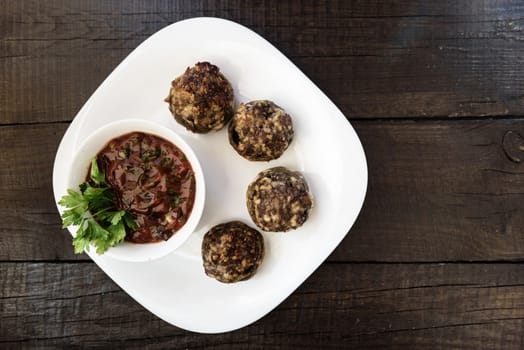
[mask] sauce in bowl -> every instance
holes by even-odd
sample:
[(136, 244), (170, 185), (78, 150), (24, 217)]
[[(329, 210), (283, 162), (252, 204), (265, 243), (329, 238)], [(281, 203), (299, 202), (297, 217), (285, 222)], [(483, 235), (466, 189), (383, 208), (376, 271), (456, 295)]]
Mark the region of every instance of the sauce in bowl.
[(191, 165), (182, 151), (172, 143), (158, 136), (142, 132), (132, 132), (110, 140), (97, 155), (98, 165), (104, 172), (107, 182), (115, 193), (116, 205), (119, 209), (125, 210), (133, 215), (138, 228), (127, 234), (126, 240), (135, 243), (149, 243), (167, 240), (183, 226), (191, 213), (195, 200), (195, 176)]

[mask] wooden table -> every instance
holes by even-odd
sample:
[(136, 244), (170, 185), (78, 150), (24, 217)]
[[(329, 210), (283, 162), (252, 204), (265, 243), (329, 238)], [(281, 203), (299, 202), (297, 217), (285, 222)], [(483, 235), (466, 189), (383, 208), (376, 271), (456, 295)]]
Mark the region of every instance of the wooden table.
[[(198, 1), (20, 1), (0, 2), (0, 209), (3, 217), (0, 234), (0, 348), (67, 347), (177, 348), (256, 349), (289, 348), (304, 349), (351, 348), (524, 349), (524, 4), (523, 0), (313, 1), (288, 2)], [(151, 315), (109, 279), (86, 255), (73, 255), (69, 233), (61, 229), (52, 193), (52, 163), (60, 140), (74, 115), (113, 68), (133, 49), (154, 32), (175, 21), (196, 16), (215, 16), (235, 20), (267, 38), (309, 76), (341, 109), (358, 132), (368, 157), (369, 187), (365, 205), (355, 226), (326, 262), (282, 304), (254, 324), (234, 332), (216, 335), (201, 335), (178, 329)]]

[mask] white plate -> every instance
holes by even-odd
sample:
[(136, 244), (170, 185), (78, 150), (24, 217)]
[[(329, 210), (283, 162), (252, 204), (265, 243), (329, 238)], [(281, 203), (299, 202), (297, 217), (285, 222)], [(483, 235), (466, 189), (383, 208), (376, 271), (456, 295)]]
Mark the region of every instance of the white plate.
[[(109, 122), (124, 118), (145, 117), (169, 127), (180, 135), (193, 149), (201, 162), (206, 180), (206, 203), (200, 224), (184, 245), (165, 257), (151, 262), (136, 263), (119, 261), (92, 251), (89, 255), (118, 285), (143, 306), (164, 320), (181, 328), (204, 333), (214, 333), (234, 330), (252, 323), (273, 309), (296, 289), (328, 256), (342, 240), (353, 224), (362, 206), (367, 186), (367, 167), (364, 153), (358, 137), (342, 113), (301, 71), (273, 46), (254, 32), (236, 23), (216, 18), (195, 18), (173, 24), (154, 34), (133, 51), (105, 80), (79, 112), (64, 135), (56, 155), (53, 176), (54, 195), (57, 202), (66, 191), (69, 165), (74, 151), (90, 133)], [(218, 66), (233, 85), (237, 102), (268, 98), (288, 111), (294, 120), (295, 140), (281, 158), (270, 162), (250, 162), (240, 157), (229, 144), (226, 130), (206, 135), (191, 134), (175, 123), (163, 99), (168, 94), (171, 80), (198, 61), (209, 61)], [(264, 233), (267, 251), (265, 259), (256, 275), (247, 281), (226, 285), (205, 276), (200, 255), (201, 240), (206, 231), (215, 224), (239, 218), (253, 227), (245, 203), (245, 190), (260, 170), (279, 165), (302, 171), (310, 184), (315, 200), (315, 206), (311, 216), (302, 228), (286, 233)]]
[[(199, 223), (204, 206), (205, 196), (205, 182), (200, 162), (189, 145), (176, 133), (169, 128), (145, 119), (123, 119), (106, 124), (82, 140), (81, 144), (68, 168), (70, 177), (66, 187), (78, 190), (80, 184), (84, 182), (93, 157), (112, 139), (118, 136), (137, 131), (149, 133), (159, 136), (171, 142), (183, 152), (192, 168), (195, 181), (195, 190), (194, 203), (188, 219), (180, 229), (170, 239), (152, 244), (136, 244), (125, 241), (107, 251), (105, 255), (114, 259), (132, 262), (141, 262), (154, 260), (171, 253), (183, 244), (192, 234)], [(67, 227), (72, 235), (76, 237), (77, 226)], [(92, 245), (89, 249), (96, 249)]]

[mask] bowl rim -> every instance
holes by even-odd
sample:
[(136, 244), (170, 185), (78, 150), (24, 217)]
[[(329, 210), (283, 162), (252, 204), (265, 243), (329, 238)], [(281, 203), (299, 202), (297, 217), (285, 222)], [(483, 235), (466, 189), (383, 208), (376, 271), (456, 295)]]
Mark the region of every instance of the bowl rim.
[[(203, 170), (199, 160), (193, 149), (183, 138), (170, 128), (161, 124), (149, 120), (134, 118), (125, 118), (104, 125), (89, 134), (76, 150), (74, 150), (67, 177), (67, 187), (78, 191), (78, 187), (85, 179), (91, 159), (111, 140), (120, 136), (133, 132), (144, 132), (160, 137), (172, 143), (182, 151), (191, 165), (195, 178), (195, 198), (192, 210), (186, 223), (172, 236), (166, 241), (141, 244), (124, 241), (118, 245), (107, 250), (103, 255), (117, 260), (141, 262), (155, 260), (160, 258), (172, 252), (182, 245), (196, 229), (202, 215), (205, 203), (205, 182)], [(67, 228), (74, 237), (78, 228), (77, 226), (71, 226)], [(95, 249), (91, 244), (89, 249)]]

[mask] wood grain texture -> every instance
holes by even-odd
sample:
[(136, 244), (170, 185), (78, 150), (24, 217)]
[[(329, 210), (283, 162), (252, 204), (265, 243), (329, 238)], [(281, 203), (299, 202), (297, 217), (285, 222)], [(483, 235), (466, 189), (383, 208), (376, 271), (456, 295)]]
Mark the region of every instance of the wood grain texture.
[[(524, 257), (524, 207), (524, 162), (518, 162), (507, 156), (517, 157), (524, 154), (524, 143), (520, 144), (513, 135), (514, 143), (503, 142), (505, 135), (509, 133), (524, 135), (524, 119), (476, 121), (464, 120), (438, 121), (353, 122), (366, 150), (369, 170), (369, 187), (363, 210), (354, 228), (332, 255), (330, 261), (344, 262), (359, 261), (406, 262), (483, 261), (522, 261)], [(24, 260), (85, 259), (85, 256), (74, 256), (70, 245), (71, 237), (61, 228), (51, 189), (52, 164), (55, 150), (67, 124), (53, 124), (25, 125), (0, 127), (0, 148), (11, 150), (0, 154), (1, 163), (10, 165), (0, 169), (0, 210), (8, 215), (0, 228), (0, 260)]]
[(123, 292), (92, 263), (61, 264), (1, 263), (0, 268), (0, 280), (19, 280), (19, 284), (2, 284), (0, 300), (1, 325), (0, 330), (0, 346), (4, 348), (23, 347), (103, 347), (111, 342), (112, 347), (132, 349), (196, 349), (210, 347), (218, 349), (337, 349), (343, 347), (349, 349), (379, 348), (384, 349), (427, 348), (438, 349), (521, 349), (524, 345), (521, 336), (524, 329), (524, 277), (522, 264), (425, 264), (421, 265), (385, 264), (325, 264), (275, 310), (252, 325), (235, 332), (215, 335), (199, 335), (181, 330), (160, 320), (141, 307)]
[(118, 63), (140, 43), (156, 31), (178, 20), (198, 16), (215, 16), (234, 20), (254, 30), (273, 43), (319, 85), (348, 116), (355, 118), (489, 116), (524, 115), (524, 3), (520, 0), (440, 2), (430, 0), (418, 1), (309, 1), (297, 2), (266, 1), (253, 3), (240, 1), (97, 1), (24, 1), (8, 1), (3, 7), (0, 19), (0, 123), (17, 123), (70, 121), (89, 96)]
[(503, 145), (504, 136), (512, 131), (524, 135), (524, 119), (477, 121), (400, 121), (379, 123), (361, 122), (354, 123), (363, 143), (367, 158), (369, 170), (368, 193), (359, 219), (354, 228), (332, 256), (337, 261), (389, 261), (474, 261), (503, 260), (523, 261), (524, 254), (524, 162), (516, 162), (508, 157), (508, 153), (524, 155), (524, 142)]
[[(105, 1), (99, 0), (1, 1), (0, 6), (0, 208), (1, 213), (0, 240), (0, 348), (59, 348), (204, 349), (524, 349), (524, 2), (520, 0), (437, 1), (427, 0), (277, 1), (203, 0)], [(52, 193), (52, 166), (57, 146), (70, 121), (106, 76), (136, 47), (156, 31), (176, 21), (197, 16), (215, 16), (237, 21), (265, 37), (302, 69), (344, 112), (360, 135), (368, 159), (369, 187), (363, 210), (349, 235), (318, 270), (276, 309), (252, 325), (237, 331), (218, 335), (197, 335), (169, 325), (138, 305), (84, 255), (73, 255), (70, 235), (61, 228)]]
[(54, 123), (56, 124), (36, 125), (0, 126), (0, 165), (0, 211), (4, 214), (0, 231), (0, 260), (6, 261), (10, 260), (55, 259), (65, 258), (70, 259), (78, 259), (74, 254), (60, 252), (70, 252), (71, 242), (65, 239), (60, 227), (60, 218), (54, 202), (52, 186), (52, 171), (55, 154), (60, 140), (68, 124)]

